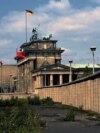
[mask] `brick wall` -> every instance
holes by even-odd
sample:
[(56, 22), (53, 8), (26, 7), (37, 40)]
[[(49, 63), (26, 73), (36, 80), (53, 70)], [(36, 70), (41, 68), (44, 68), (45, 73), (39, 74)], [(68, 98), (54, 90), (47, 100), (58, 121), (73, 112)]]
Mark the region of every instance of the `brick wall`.
[(2, 78), (1, 75), (1, 66), (0, 69), (0, 86), (1, 84), (1, 77), (2, 79), (2, 85), (5, 86), (9, 85), (10, 83), (10, 75), (12, 75), (12, 77), (18, 76), (17, 75), (17, 66), (15, 65), (3, 65), (2, 68)]

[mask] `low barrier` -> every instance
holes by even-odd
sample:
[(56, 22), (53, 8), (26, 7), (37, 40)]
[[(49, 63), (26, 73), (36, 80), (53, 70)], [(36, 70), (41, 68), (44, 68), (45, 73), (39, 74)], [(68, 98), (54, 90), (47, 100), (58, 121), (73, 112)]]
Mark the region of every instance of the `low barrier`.
[(0, 99), (4, 100), (9, 99), (13, 98), (11, 97), (16, 98), (16, 97), (19, 98), (25, 99), (29, 97), (34, 97), (34, 95), (32, 94), (19, 93), (15, 92), (17, 93), (0, 93)]

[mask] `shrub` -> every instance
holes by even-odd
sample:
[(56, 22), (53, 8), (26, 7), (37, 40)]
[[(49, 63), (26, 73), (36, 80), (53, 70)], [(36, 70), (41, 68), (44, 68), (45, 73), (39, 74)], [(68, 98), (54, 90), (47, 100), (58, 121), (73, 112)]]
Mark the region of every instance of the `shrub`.
[(73, 109), (69, 109), (64, 119), (64, 121), (74, 121), (75, 119), (75, 113)]
[(1, 111), (0, 114), (0, 133), (9, 133), (7, 132), (12, 133), (40, 133), (41, 127), (41, 125), (40, 116), (34, 113), (31, 107), (24, 105), (26, 106), (19, 107), (15, 107), (11, 108), (10, 112), (7, 115), (7, 111)]
[(40, 105), (41, 104), (41, 100), (40, 100), (39, 96), (34, 96), (33, 98), (29, 97), (28, 98), (28, 103), (32, 105)]
[[(16, 128), (16, 131), (17, 129), (21, 131), (25, 131), (27, 133), (34, 133), (35, 131), (39, 131), (40, 129), (40, 124), (39, 123), (40, 119), (39, 115), (35, 114), (34, 113), (31, 108), (29, 108), (26, 106), (22, 107), (17, 111), (17, 113), (11, 113), (15, 115), (15, 118), (14, 117), (12, 114), (10, 117), (11, 121), (12, 120), (11, 123), (12, 125), (16, 125), (13, 127)], [(17, 110), (13, 111), (15, 112)], [(11, 119), (13, 118), (15, 119)]]
[(5, 105), (4, 100), (0, 99), (0, 105), (1, 107)]
[(52, 98), (48, 97), (41, 100), (41, 101), (43, 105), (53, 105), (54, 104), (54, 100), (53, 102)]
[(97, 114), (96, 117), (97, 120), (100, 121), (100, 114)]
[(0, 99), (0, 107), (5, 107), (9, 106), (7, 107), (12, 106), (22, 106), (22, 105), (27, 103), (27, 100), (23, 99), (19, 99), (16, 97), (17, 98), (11, 97), (13, 98), (4, 100)]
[(81, 113), (83, 113), (84, 112), (83, 107), (83, 105), (81, 105), (78, 107), (78, 111)]

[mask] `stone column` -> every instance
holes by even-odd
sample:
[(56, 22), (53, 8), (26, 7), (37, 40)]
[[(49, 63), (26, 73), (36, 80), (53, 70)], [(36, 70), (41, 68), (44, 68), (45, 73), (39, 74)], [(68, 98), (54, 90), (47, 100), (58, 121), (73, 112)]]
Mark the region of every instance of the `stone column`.
[(50, 78), (50, 86), (53, 86), (53, 75), (51, 73)]
[(46, 77), (46, 73), (44, 76), (44, 86), (46, 86), (46, 79), (47, 81)]
[(64, 84), (63, 83), (62, 78), (62, 74), (60, 74), (60, 85)]
[(41, 77), (42, 76), (38, 75), (38, 87), (41, 87)]
[(38, 74), (36, 78), (37, 78), (36, 84), (36, 88), (40, 87), (39, 86), (39, 76)]

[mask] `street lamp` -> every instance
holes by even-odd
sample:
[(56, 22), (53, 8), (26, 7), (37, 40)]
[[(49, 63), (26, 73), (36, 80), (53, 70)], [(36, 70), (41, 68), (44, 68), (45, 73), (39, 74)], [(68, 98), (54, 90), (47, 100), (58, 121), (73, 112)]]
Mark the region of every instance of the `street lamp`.
[(12, 74), (9, 75), (10, 77), (9, 81), (10, 79), (10, 92), (12, 92)]
[(72, 80), (72, 69), (71, 64), (74, 62), (71, 60), (69, 61), (70, 67), (70, 71), (69, 78), (69, 82), (73, 81)]
[(94, 51), (96, 51), (96, 47), (91, 47), (90, 50), (92, 51), (93, 59), (93, 75), (94, 73), (94, 62), (95, 64), (94, 55)]

